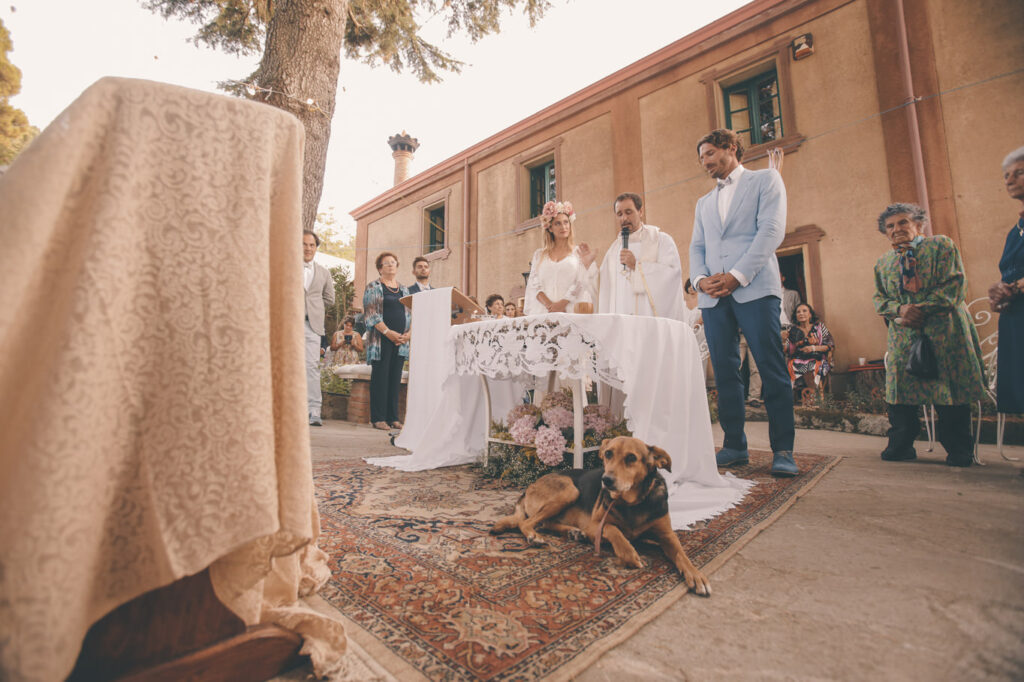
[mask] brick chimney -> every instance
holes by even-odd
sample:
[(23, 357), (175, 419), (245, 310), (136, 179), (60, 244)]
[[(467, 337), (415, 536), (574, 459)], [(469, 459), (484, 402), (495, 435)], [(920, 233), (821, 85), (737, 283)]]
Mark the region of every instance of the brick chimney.
[(409, 167), (413, 158), (414, 152), (419, 148), (419, 143), (417, 139), (410, 136), (404, 129), (401, 134), (391, 136), (388, 140), (388, 144), (393, 151), (392, 155), (395, 161), (394, 176), (394, 185), (398, 185), (409, 177), (410, 173)]

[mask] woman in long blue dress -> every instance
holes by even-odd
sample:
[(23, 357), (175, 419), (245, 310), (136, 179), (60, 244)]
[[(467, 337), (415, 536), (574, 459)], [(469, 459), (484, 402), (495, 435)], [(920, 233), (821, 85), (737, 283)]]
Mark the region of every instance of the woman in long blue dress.
[(1009, 196), (1021, 202), (1022, 208), (1017, 223), (1010, 229), (1005, 242), (1004, 251), (999, 263), (1001, 279), (989, 289), (989, 298), (992, 309), (1000, 314), (997, 366), (997, 408), (1000, 413), (1024, 413), (1024, 332), (1024, 250), (1024, 146), (1007, 156), (1003, 163), (1003, 176)]

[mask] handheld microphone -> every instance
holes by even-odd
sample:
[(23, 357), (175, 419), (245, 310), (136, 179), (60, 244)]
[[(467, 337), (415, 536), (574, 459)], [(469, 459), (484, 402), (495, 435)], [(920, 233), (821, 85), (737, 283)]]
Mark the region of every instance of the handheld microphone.
[[(630, 232), (628, 227), (622, 227), (620, 234), (621, 234), (622, 244), (622, 250), (628, 250), (629, 236)], [(623, 269), (624, 271), (628, 269), (625, 263), (623, 263)]]

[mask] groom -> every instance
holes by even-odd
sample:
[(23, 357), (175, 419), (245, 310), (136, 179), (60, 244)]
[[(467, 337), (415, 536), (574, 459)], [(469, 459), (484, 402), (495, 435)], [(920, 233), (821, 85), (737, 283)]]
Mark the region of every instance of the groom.
[(764, 399), (768, 415), (770, 444), (774, 454), (771, 474), (778, 476), (795, 476), (799, 471), (793, 460), (794, 422), (792, 390), (781, 346), (780, 305), (783, 292), (775, 251), (784, 239), (787, 207), (785, 186), (777, 170), (746, 170), (740, 163), (744, 151), (741, 139), (732, 130), (718, 129), (704, 136), (696, 145), (700, 162), (718, 186), (698, 200), (690, 248), (690, 279), (697, 290), (718, 391), (719, 418), (725, 434), (723, 447), (715, 456), (720, 467), (746, 464), (749, 458), (744, 427), (745, 413), (743, 387), (740, 375), (739, 332), (743, 332), (761, 374)]

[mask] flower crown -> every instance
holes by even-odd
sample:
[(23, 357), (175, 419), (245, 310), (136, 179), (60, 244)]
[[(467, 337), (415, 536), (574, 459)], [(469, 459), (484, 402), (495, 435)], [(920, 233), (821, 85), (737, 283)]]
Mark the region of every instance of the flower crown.
[(575, 222), (576, 216), (572, 205), (569, 201), (561, 202), (548, 201), (543, 207), (541, 215), (541, 219), (545, 226), (549, 224), (557, 214), (565, 214), (571, 223)]

